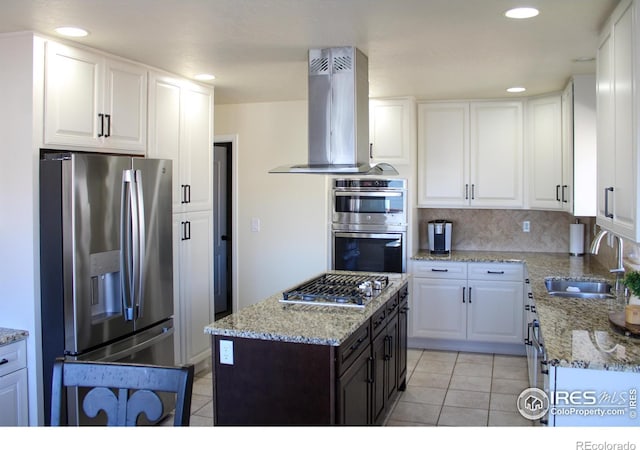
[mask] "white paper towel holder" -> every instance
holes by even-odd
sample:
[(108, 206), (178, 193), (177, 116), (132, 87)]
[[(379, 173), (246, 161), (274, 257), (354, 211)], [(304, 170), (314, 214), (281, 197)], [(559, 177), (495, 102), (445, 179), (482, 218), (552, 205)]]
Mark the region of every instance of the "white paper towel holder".
[(570, 224), (570, 235), (569, 252), (570, 256), (584, 256), (584, 224), (581, 224), (576, 218), (576, 222), (574, 224)]

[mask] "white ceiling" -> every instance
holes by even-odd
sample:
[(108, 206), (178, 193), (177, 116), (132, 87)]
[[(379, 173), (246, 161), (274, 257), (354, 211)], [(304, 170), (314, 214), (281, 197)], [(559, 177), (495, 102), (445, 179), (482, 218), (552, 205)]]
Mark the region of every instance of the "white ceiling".
[[(215, 73), (216, 104), (305, 99), (307, 90), (307, 49), (337, 46), (356, 46), (369, 56), (370, 97), (413, 95), (420, 99), (489, 98), (505, 97), (505, 88), (515, 85), (527, 86), (527, 96), (561, 89), (571, 74), (596, 72), (594, 62), (573, 62), (576, 58), (595, 57), (599, 29), (619, 0), (435, 0), (0, 0), (0, 32), (31, 30), (52, 36), (54, 27), (65, 25), (83, 26), (91, 33), (77, 42), (189, 77), (202, 72)], [(538, 17), (524, 21), (505, 19), (503, 12), (515, 5), (537, 6), (541, 12)]]

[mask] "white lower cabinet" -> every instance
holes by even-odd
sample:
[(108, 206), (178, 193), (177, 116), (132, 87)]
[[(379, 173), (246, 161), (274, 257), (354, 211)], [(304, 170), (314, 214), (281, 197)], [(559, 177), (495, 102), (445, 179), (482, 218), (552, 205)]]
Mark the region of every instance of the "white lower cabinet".
[(28, 426), (28, 401), (27, 380), (26, 357), (26, 342), (22, 340), (5, 345), (0, 346), (0, 427), (11, 426)]
[(210, 358), (210, 336), (204, 333), (204, 327), (215, 320), (212, 274), (213, 270), (213, 246), (212, 242), (213, 216), (212, 210), (192, 213), (174, 214), (174, 314), (177, 331), (175, 339), (176, 362), (183, 364), (188, 363), (196, 364)]
[(413, 268), (412, 321), (411, 336), (418, 338), (461, 340), (480, 342), (514, 344), (521, 344), (523, 337), (523, 302), (524, 280), (523, 265), (515, 263), (483, 263), (416, 261)]

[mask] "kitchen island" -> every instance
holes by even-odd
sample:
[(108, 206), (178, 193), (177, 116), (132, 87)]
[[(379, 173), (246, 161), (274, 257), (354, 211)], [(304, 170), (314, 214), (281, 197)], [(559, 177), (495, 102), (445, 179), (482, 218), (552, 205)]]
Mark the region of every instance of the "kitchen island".
[[(362, 308), (281, 303), (284, 294), (279, 293), (204, 327), (206, 333), (211, 334), (214, 413), (214, 425), (330, 425), (337, 424), (356, 425), (379, 424), (406, 381), (406, 347), (408, 274), (370, 274), (388, 276), (389, 285)], [(349, 274), (353, 272), (332, 271), (331, 274)]]

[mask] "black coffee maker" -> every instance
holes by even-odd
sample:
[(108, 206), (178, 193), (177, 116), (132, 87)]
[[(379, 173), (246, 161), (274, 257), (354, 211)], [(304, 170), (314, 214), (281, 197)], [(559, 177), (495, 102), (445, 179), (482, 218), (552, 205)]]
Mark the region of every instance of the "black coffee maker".
[(431, 254), (447, 255), (450, 253), (451, 249), (452, 222), (442, 219), (437, 220), (428, 221), (428, 227), (429, 249)]

